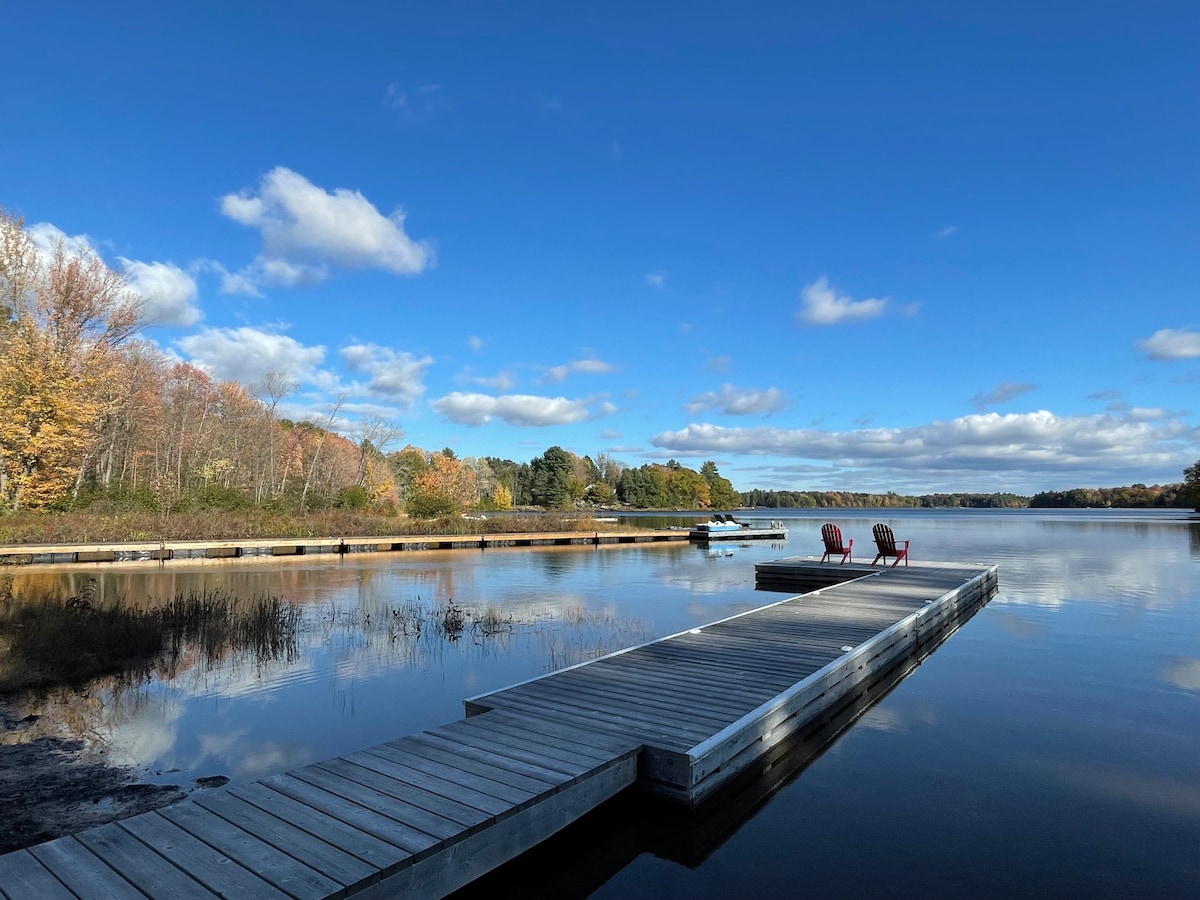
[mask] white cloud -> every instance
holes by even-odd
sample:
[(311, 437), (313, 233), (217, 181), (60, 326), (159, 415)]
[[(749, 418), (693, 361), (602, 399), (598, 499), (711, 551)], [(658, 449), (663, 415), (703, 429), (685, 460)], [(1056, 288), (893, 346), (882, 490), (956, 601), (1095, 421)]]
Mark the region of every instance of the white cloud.
[(404, 232), (404, 214), (400, 209), (385, 217), (360, 192), (342, 188), (327, 192), (292, 170), (279, 166), (264, 175), (257, 193), (226, 194), (221, 200), (221, 213), (238, 223), (261, 230), (264, 247), (253, 264), (238, 273), (244, 284), (266, 283), (290, 286), (321, 281), (327, 277), (331, 266), (350, 269), (373, 268), (406, 275), (419, 273), (434, 263), (430, 244), (413, 240)]
[(707, 392), (692, 399), (685, 407), (688, 412), (695, 413), (715, 409), (729, 415), (749, 415), (775, 412), (787, 405), (786, 395), (777, 388), (771, 387), (764, 390), (742, 390), (726, 383), (719, 392)]
[(1200, 358), (1200, 333), (1179, 329), (1162, 329), (1157, 331), (1149, 338), (1137, 342), (1137, 346), (1148, 358), (1156, 360), (1170, 360)]
[(473, 426), (483, 425), (494, 419), (499, 419), (511, 425), (536, 427), (573, 424), (616, 411), (615, 407), (609, 402), (601, 402), (594, 412), (591, 408), (594, 401), (586, 399), (569, 400), (562, 397), (554, 398), (530, 395), (512, 395), (492, 396), (474, 393), (455, 392), (430, 402), (431, 407), (447, 419), (458, 424)]
[(890, 299), (884, 298), (855, 301), (845, 295), (839, 295), (823, 275), (812, 284), (805, 287), (802, 292), (802, 308), (796, 312), (797, 319), (804, 323), (814, 325), (828, 325), (865, 320), (882, 316)]
[[(171, 263), (145, 262), (118, 257), (122, 273), (131, 292), (141, 298), (142, 320), (148, 325), (168, 325), (191, 327), (203, 317), (195, 302), (198, 294), (198, 287), (193, 275)], [(41, 222), (27, 226), (26, 233), (43, 259), (49, 259), (59, 246), (67, 257), (94, 257), (103, 259), (87, 234), (69, 235), (51, 223)]]
[(341, 354), (350, 370), (366, 374), (369, 380), (359, 388), (369, 394), (383, 396), (407, 410), (425, 391), (423, 380), (425, 371), (432, 362), (432, 358), (427, 356), (418, 358), (407, 352), (400, 352), (373, 344), (356, 344), (341, 349)]
[(483, 339), (474, 335), (470, 335), (467, 340), (468, 346), (473, 350), (477, 351), (483, 348), (484, 344)]
[(247, 327), (237, 328), (206, 328), (195, 334), (183, 337), (174, 343), (190, 358), (192, 363), (219, 380), (232, 380), (248, 387), (264, 383), (268, 372), (276, 372), (298, 382), (310, 383), (317, 377), (316, 368), (325, 356), (324, 346), (306, 347), (288, 336)]
[(516, 384), (516, 380), (510, 372), (503, 371), (494, 376), (478, 376), (472, 374), (469, 368), (460, 375), (455, 378), (460, 383), (472, 384), (502, 392), (511, 390)]
[(571, 373), (598, 374), (608, 374), (616, 370), (612, 364), (593, 358), (572, 361), (567, 364), (552, 367), (546, 370), (541, 380), (545, 382), (560, 382), (566, 379)]
[(187, 327), (193, 326), (202, 318), (202, 314), (195, 302), (198, 294), (198, 286), (192, 275), (171, 263), (147, 262), (120, 258), (129, 287), (142, 298), (142, 320), (148, 324)]
[(446, 105), (445, 95), (440, 84), (425, 84), (409, 90), (404, 89), (398, 82), (389, 83), (386, 89), (386, 100), (389, 107), (409, 118), (423, 118), (434, 114)]
[(1016, 490), (1021, 478), (1048, 472), (1080, 482), (1110, 483), (1122, 473), (1173, 472), (1195, 458), (1200, 432), (1164, 410), (1135, 410), (1119, 416), (1094, 414), (1061, 417), (1044, 411), (1016, 414), (980, 414), (908, 428), (855, 430), (846, 432), (776, 428), (725, 428), (711, 424), (692, 424), (679, 431), (661, 432), (650, 440), (665, 453), (681, 456), (726, 455), (771, 456), (827, 461), (847, 470), (867, 471), (887, 467), (895, 471), (927, 475), (937, 472), (984, 477), (1002, 473)]
[(25, 230), (33, 244), (44, 257), (49, 257), (60, 243), (65, 254), (69, 257), (92, 255), (99, 255), (87, 234), (70, 236), (51, 223), (41, 222), (27, 226)]
[(938, 240), (948, 238), (954, 235), (958, 232), (957, 226), (951, 225), (940, 229), (932, 235), (933, 239)]
[(719, 355), (708, 360), (705, 367), (707, 371), (718, 373), (728, 372), (731, 369), (732, 359), (729, 355)]
[(978, 409), (982, 409), (992, 406), (1005, 403), (1036, 389), (1037, 385), (1030, 383), (1004, 382), (989, 391), (978, 393), (972, 397), (970, 402)]
[(665, 286), (665, 275), (660, 272), (656, 272), (652, 273), (649, 273), (644, 276), (647, 284), (652, 287), (658, 289), (663, 289)]

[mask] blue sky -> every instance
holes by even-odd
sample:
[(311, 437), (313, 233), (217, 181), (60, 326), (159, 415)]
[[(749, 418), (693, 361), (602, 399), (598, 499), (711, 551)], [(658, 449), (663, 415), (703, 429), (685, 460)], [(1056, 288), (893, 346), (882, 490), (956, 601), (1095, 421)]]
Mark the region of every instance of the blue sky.
[(84, 240), (129, 277), (156, 323), (143, 333), (168, 353), (254, 387), (272, 370), (298, 384), (281, 409), (293, 418), (373, 416), (395, 422), (415, 445), (527, 461), (556, 443), (580, 454), (609, 453), (631, 465), (674, 458), (694, 467), (711, 458), (737, 488), (1019, 492), (1177, 480), (1200, 455), (1200, 16), (1196, 3), (618, 3), (346, 3), (25, 3), (5, 12), (9, 79), (0, 144), (0, 205), (23, 217), (39, 241)]

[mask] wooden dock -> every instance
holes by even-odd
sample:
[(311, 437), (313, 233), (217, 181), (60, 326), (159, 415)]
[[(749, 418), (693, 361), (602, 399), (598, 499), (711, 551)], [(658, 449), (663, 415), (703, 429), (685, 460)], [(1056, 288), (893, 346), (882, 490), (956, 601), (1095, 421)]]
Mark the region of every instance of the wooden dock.
[(18, 544), (0, 545), (0, 564), (81, 563), (202, 559), (227, 559), (399, 552), (404, 551), (582, 545), (655, 543), (688, 540), (688, 531), (675, 529), (627, 529), (610, 530), (547, 532), (505, 532), (463, 535), (409, 535), (309, 538), (296, 540), (278, 539), (251, 539), (176, 541), (109, 542), (65, 544)]
[(467, 717), (454, 724), (243, 785), (198, 793), (175, 806), (85, 831), (0, 857), (0, 893), (9, 900), (84, 897), (441, 897), (523, 852), (627, 788), (637, 785), (688, 805), (697, 804), (816, 721), (836, 717), (882, 679), (895, 679), (925, 656), (989, 599), (998, 584), (996, 566), (928, 563), (867, 572), (793, 558), (768, 565), (789, 567), (794, 577), (823, 577), (840, 583), (465, 701)]

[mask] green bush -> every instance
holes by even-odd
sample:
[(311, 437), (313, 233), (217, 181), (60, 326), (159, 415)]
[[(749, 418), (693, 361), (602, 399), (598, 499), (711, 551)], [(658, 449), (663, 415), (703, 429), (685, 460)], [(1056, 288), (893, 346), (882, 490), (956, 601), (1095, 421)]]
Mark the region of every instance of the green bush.
[(357, 485), (353, 485), (339, 489), (335, 504), (337, 508), (362, 511), (369, 505), (370, 497), (365, 487)]

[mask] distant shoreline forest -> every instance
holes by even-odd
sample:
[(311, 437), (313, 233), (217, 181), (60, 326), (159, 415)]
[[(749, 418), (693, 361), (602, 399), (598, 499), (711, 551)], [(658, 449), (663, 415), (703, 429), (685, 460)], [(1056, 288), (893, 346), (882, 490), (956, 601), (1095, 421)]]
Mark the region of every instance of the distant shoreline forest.
[(1078, 488), (1062, 491), (1048, 491), (1026, 496), (1009, 493), (943, 493), (918, 495), (878, 494), (853, 492), (783, 491), (752, 490), (742, 494), (742, 506), (780, 509), (801, 508), (1178, 508), (1187, 509), (1194, 505), (1183, 482), (1165, 485), (1136, 485), (1106, 488)]

